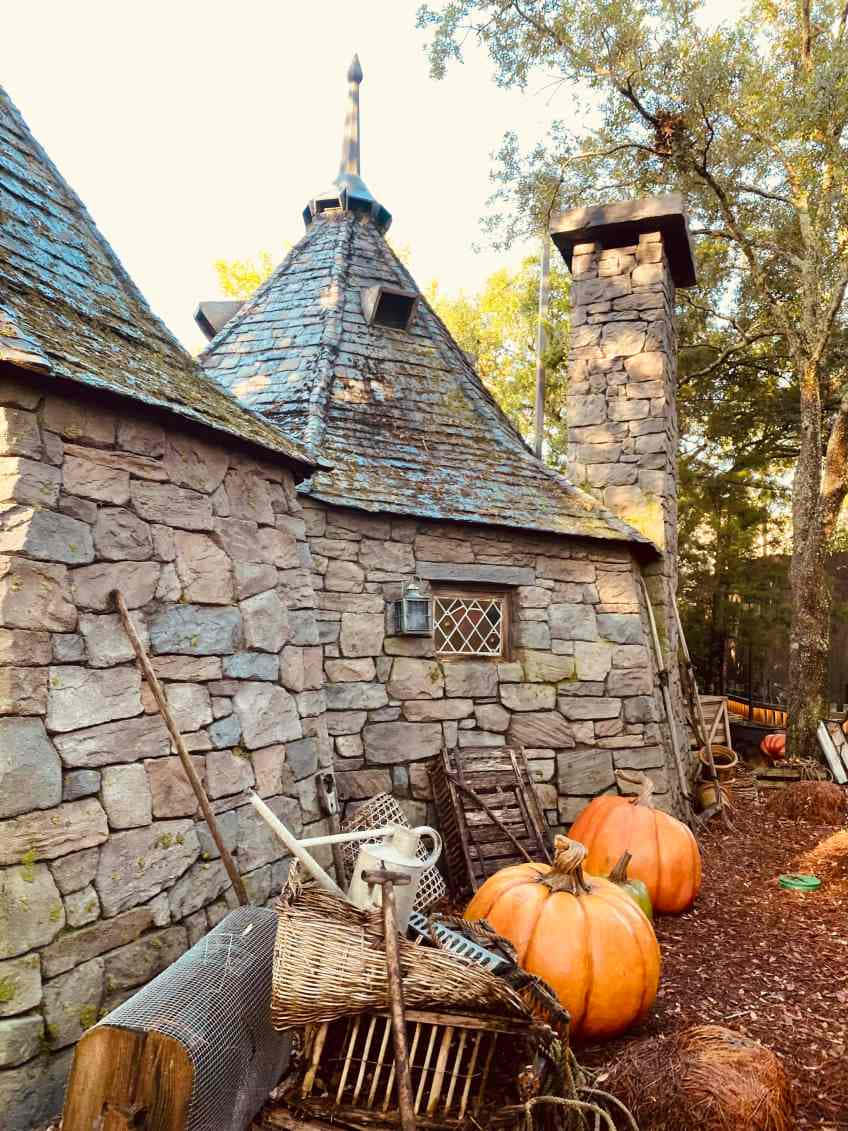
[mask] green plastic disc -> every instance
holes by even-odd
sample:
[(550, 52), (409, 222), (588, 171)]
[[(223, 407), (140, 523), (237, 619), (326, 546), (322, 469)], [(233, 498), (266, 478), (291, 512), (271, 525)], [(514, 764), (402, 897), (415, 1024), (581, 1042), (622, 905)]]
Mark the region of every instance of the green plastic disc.
[(792, 890), (807, 891), (813, 891), (817, 889), (821, 886), (821, 881), (817, 876), (810, 874), (783, 874), (779, 876), (779, 885), (783, 888)]

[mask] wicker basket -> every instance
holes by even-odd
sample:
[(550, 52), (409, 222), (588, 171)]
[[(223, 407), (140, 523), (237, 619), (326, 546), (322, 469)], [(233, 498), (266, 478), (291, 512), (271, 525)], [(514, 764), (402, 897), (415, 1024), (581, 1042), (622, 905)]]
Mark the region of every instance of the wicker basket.
[[(278, 923), (273, 960), (271, 1014), (275, 1029), (281, 1030), (314, 1022), (328, 1021), (367, 1010), (388, 1010), (389, 994), (381, 912), (365, 912), (313, 886), (300, 887), (295, 874), (277, 902)], [(469, 961), (401, 938), (399, 942), (405, 1001), (410, 1009), (444, 1008), (488, 1012), (508, 1018), (527, 1019), (528, 1013), (517, 993), (501, 979)]]

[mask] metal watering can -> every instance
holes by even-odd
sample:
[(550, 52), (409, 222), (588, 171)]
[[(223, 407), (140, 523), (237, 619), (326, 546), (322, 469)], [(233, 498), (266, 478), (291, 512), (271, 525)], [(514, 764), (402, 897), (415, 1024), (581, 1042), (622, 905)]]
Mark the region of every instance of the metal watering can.
[[(441, 837), (437, 831), (428, 826), (413, 828), (397, 825), (388, 825), (378, 829), (334, 834), (298, 840), (277, 816), (255, 793), (251, 792), (248, 797), (252, 805), (287, 848), (303, 865), (306, 871), (326, 890), (362, 910), (378, 909), (382, 903), (382, 887), (377, 884), (367, 884), (362, 874), (384, 868), (410, 876), (410, 883), (395, 889), (396, 916), (398, 929), (405, 932), (413, 909), (421, 877), (439, 858), (442, 848)], [(380, 838), (380, 843), (363, 845), (357, 857), (349, 889), (346, 894), (317, 862), (307, 849), (319, 846), (372, 840)], [(433, 850), (423, 861), (417, 855), (422, 835), (433, 841)]]

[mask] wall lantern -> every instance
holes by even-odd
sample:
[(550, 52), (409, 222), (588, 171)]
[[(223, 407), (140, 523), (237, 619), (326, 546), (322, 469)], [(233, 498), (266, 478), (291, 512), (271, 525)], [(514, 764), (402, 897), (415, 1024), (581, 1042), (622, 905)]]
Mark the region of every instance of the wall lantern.
[(392, 604), (393, 627), (395, 635), (411, 635), (428, 636), (432, 634), (432, 602), (430, 596), (422, 591), (421, 583), (417, 579), (404, 585), (403, 597)]

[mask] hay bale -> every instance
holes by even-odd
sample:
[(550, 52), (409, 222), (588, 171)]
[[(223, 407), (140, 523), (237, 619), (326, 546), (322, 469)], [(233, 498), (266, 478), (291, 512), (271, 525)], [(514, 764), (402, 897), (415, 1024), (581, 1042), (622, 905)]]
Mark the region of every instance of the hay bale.
[(765, 806), (771, 814), (797, 820), (800, 819), (822, 824), (838, 824), (843, 822), (848, 814), (848, 793), (841, 787), (833, 782), (815, 781), (802, 781), (790, 785), (785, 788), (772, 791)]
[(790, 1082), (780, 1058), (767, 1047), (730, 1029), (713, 1025), (689, 1027), (669, 1037), (649, 1038), (631, 1045), (599, 1081), (599, 1086), (621, 1100), (632, 1112), (642, 1131), (791, 1131), (794, 1108)]

